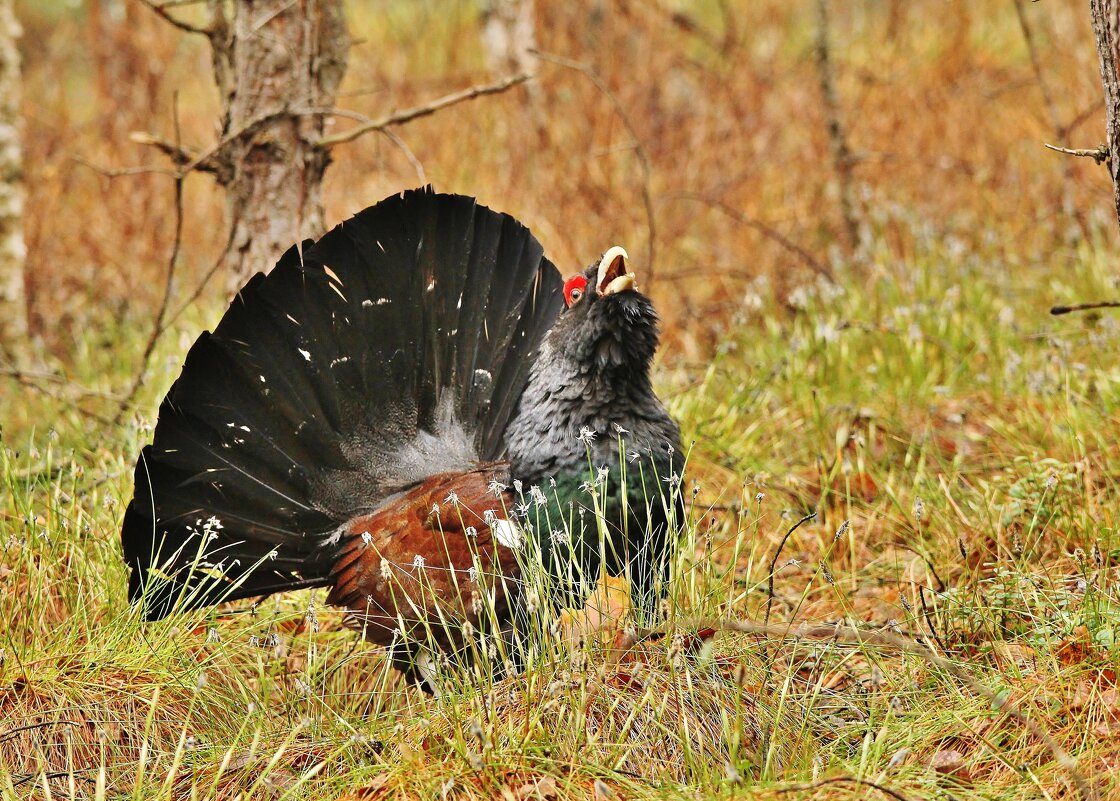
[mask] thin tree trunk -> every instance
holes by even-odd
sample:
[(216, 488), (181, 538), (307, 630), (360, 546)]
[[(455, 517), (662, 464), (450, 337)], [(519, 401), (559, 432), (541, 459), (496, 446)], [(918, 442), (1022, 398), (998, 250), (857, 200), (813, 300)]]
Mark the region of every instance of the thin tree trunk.
[(345, 71), (350, 41), (340, 0), (210, 0), (211, 23), (210, 34), (215, 75), (223, 105), (222, 138), (227, 144), (217, 153), (217, 180), (226, 188), (226, 215), (230, 239), (226, 270), (231, 287), (238, 288), (252, 273), (269, 268), (292, 243), (324, 233), (324, 214), (321, 183), (330, 159), (329, 150), (316, 144), (324, 135), (324, 113), (334, 107), (337, 90)]
[(0, 348), (15, 357), (21, 351), (28, 332), (24, 269), (26, 252), (23, 234), (24, 189), (21, 139), (20, 98), (21, 94), (20, 59), (17, 43), (21, 30), (14, 12), (13, 0), (0, 0)]
[(1114, 207), (1120, 224), (1120, 136), (1120, 80), (1118, 76), (1117, 66), (1120, 59), (1120, 0), (1090, 0), (1090, 10), (1100, 65), (1100, 69), (1104, 92), (1107, 122), (1106, 131), (1109, 158), (1107, 162), (1111, 174), (1114, 190)]
[(531, 51), (536, 48), (534, 0), (482, 0), (482, 40), (486, 51), (488, 64), (493, 73), (499, 75), (507, 74), (536, 73), (537, 59)]
[(818, 0), (815, 49), (818, 74), (826, 120), (830, 150), (839, 185), (839, 205), (843, 225), (845, 243), (852, 249), (858, 244), (859, 229), (855, 208), (853, 181), (854, 159), (849, 146), (843, 123), (838, 93), (836, 89), (830, 50), (828, 0)]

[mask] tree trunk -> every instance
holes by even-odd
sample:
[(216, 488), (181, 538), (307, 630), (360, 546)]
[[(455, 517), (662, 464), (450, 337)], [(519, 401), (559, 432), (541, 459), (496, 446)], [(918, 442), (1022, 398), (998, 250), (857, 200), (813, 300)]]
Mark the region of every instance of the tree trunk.
[(482, 38), (490, 70), (496, 75), (512, 75), (536, 72), (537, 58), (531, 51), (536, 47), (535, 34), (535, 17), (534, 0), (483, 0), (481, 17), (482, 25)]
[(21, 86), (20, 73), (20, 59), (17, 43), (21, 30), (13, 10), (13, 0), (0, 0), (0, 348), (14, 357), (20, 350), (28, 334), (24, 266), (26, 253), (22, 226), (24, 199), (20, 107)]
[(229, 227), (229, 248), (226, 256), (227, 276), (233, 290), (239, 288), (254, 272), (269, 269), (289, 246), (307, 237), (317, 237), (325, 231), (321, 183), (330, 159), (328, 150), (315, 144), (323, 137), (325, 113), (333, 109), (337, 90), (345, 71), (350, 42), (340, 0), (209, 0), (211, 19), (210, 37), (215, 75), (223, 106), (222, 143), (215, 157), (217, 178), (226, 190), (226, 220)]
[(815, 35), (815, 48), (816, 62), (825, 115), (828, 138), (833, 164), (838, 179), (839, 206), (843, 224), (844, 240), (849, 249), (857, 247), (859, 238), (859, 227), (856, 215), (853, 182), (854, 157), (851, 152), (843, 123), (839, 96), (835, 84), (829, 35), (830, 20), (827, 0), (816, 0), (817, 17)]
[(1117, 66), (1120, 59), (1120, 0), (1090, 0), (1090, 10), (1100, 65), (1100, 69), (1104, 92), (1107, 122), (1106, 127), (1107, 145), (1110, 156), (1107, 162), (1111, 174), (1114, 191), (1114, 207), (1120, 224), (1120, 80), (1118, 76)]

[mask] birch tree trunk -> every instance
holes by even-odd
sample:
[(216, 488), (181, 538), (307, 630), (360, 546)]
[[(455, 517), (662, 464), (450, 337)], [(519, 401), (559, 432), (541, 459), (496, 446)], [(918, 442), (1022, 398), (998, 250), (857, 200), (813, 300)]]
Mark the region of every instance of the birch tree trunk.
[(482, 32), (481, 36), (490, 70), (495, 74), (510, 74), (535, 73), (538, 59), (530, 51), (536, 47), (535, 32), (535, 0), (483, 0), (481, 11)]
[(223, 104), (222, 145), (216, 155), (214, 173), (226, 190), (226, 218), (230, 236), (225, 270), (232, 289), (239, 288), (252, 273), (270, 268), (291, 244), (324, 232), (322, 178), (330, 161), (329, 150), (317, 144), (324, 134), (325, 113), (333, 109), (338, 88), (346, 68), (350, 41), (340, 0), (208, 0), (211, 16), (210, 38), (215, 76)]
[(24, 198), (20, 110), (21, 85), (20, 74), (20, 58), (17, 43), (21, 30), (14, 12), (13, 0), (0, 0), (0, 349), (16, 356), (28, 334), (24, 267), (26, 254), (22, 225)]
[(1112, 178), (1114, 193), (1114, 208), (1120, 225), (1120, 80), (1118, 76), (1117, 64), (1120, 59), (1120, 0), (1090, 0), (1089, 5), (1100, 64), (1100, 69), (1104, 93), (1107, 120), (1106, 127), (1107, 145), (1109, 156), (1107, 163)]

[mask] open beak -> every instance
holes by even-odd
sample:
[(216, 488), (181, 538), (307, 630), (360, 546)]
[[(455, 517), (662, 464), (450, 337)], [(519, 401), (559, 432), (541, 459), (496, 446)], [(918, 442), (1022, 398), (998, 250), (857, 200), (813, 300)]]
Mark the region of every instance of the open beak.
[(600, 297), (618, 293), (635, 287), (636, 277), (634, 273), (627, 271), (626, 262), (628, 255), (622, 247), (613, 246), (604, 254), (598, 267), (596, 289)]

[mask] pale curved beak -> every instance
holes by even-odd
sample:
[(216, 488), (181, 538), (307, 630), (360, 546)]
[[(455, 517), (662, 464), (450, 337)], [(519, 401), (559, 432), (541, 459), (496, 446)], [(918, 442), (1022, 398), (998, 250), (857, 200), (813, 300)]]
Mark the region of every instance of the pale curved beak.
[(627, 270), (626, 261), (629, 257), (625, 250), (619, 246), (612, 246), (603, 256), (598, 267), (597, 273), (596, 290), (600, 296), (615, 294), (635, 287), (636, 277), (634, 273)]

